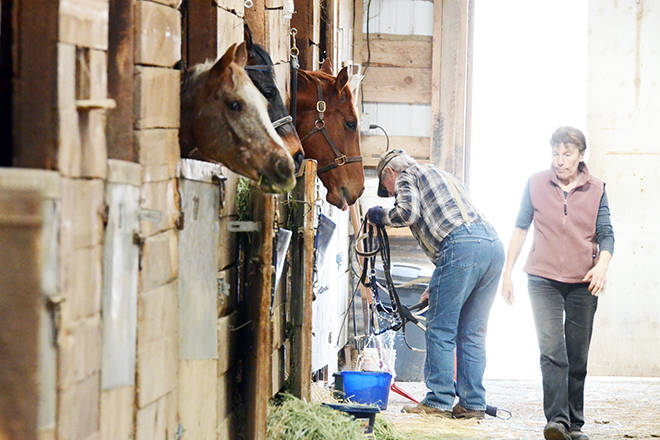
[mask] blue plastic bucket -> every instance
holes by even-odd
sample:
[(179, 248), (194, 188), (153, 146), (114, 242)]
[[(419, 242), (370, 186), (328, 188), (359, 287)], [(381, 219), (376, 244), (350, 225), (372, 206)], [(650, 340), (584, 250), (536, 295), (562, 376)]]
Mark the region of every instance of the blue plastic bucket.
[(345, 398), (352, 402), (364, 404), (376, 404), (380, 409), (385, 410), (387, 406), (392, 375), (387, 372), (349, 371), (342, 371), (341, 373)]

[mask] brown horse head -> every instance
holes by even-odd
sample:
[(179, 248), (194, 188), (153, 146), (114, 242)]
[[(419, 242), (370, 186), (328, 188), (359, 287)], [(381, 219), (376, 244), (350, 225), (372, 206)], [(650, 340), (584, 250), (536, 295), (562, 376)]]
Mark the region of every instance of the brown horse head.
[(298, 71), (297, 117), (296, 127), (301, 136), (306, 158), (316, 159), (318, 163), (318, 175), (327, 190), (327, 201), (340, 209), (344, 209), (355, 202), (364, 191), (364, 173), (359, 143), (358, 116), (354, 103), (353, 95), (348, 84), (349, 78), (347, 68), (343, 68), (335, 78), (332, 73), (332, 65), (327, 58), (319, 71)]
[(244, 35), (248, 57), (245, 69), (253, 83), (264, 96), (268, 102), (268, 113), (275, 129), (282, 139), (285, 146), (293, 158), (297, 171), (302, 163), (304, 156), (303, 147), (275, 81), (273, 63), (268, 53), (259, 45), (253, 43), (252, 35), (247, 24), (244, 24)]
[(232, 45), (218, 61), (195, 66), (182, 88), (180, 141), (182, 156), (222, 163), (235, 172), (259, 182), (264, 191), (288, 192), (295, 186), (294, 164), (292, 158), (274, 129), (268, 117), (266, 100), (252, 83), (243, 68), (247, 60), (245, 44)]

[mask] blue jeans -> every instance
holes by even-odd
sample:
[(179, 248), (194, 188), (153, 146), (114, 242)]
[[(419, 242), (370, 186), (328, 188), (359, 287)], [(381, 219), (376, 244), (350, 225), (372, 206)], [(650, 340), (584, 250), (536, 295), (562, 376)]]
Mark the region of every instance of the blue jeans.
[(580, 428), (584, 423), (583, 408), (585, 379), (587, 372), (588, 354), (594, 318), (597, 307), (597, 298), (588, 291), (588, 283), (564, 283), (536, 276), (528, 275), (528, 287), (534, 318), (540, 352), (540, 360), (543, 382), (544, 410), (547, 421), (560, 422), (572, 429)]
[[(478, 223), (458, 227), (443, 240), (430, 283), (429, 308), (427, 315), (425, 379), (429, 391), (423, 401), (425, 405), (451, 411), (457, 394), (462, 407), (472, 410), (485, 410), (486, 405), (483, 375), (486, 364), (485, 341), (489, 314), (496, 292), (504, 260), (504, 250), (495, 230), (488, 224)], [(457, 366), (456, 381), (454, 385), (454, 354), (455, 350)]]

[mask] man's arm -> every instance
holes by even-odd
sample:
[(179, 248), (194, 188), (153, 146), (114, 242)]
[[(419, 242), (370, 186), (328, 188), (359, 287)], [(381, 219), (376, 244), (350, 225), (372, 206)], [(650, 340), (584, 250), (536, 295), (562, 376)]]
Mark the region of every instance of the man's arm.
[(385, 224), (389, 226), (398, 227), (410, 226), (416, 222), (420, 216), (420, 193), (413, 175), (404, 172), (400, 174), (396, 181), (395, 190), (396, 198), (394, 206), (385, 217)]

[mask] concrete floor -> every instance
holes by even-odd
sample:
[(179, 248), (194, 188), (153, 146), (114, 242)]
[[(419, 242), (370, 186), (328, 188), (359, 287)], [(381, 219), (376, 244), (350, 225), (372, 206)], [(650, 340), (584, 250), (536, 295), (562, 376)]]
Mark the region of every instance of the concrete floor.
[[(486, 420), (476, 421), (448, 420), (430, 416), (411, 415), (400, 412), (401, 408), (411, 402), (395, 393), (390, 393), (388, 409), (382, 413), (401, 432), (406, 434), (409, 439), (421, 438), (428, 439), (432, 438), (457, 440), (478, 439), (543, 439), (542, 429), (545, 423), (542, 406), (542, 392), (540, 380), (489, 380), (485, 383), (488, 393), (488, 404), (512, 411), (512, 417), (509, 421), (486, 416)], [(585, 391), (585, 424), (583, 431), (593, 439), (647, 439), (660, 438), (660, 379), (632, 378), (594, 378), (588, 377)], [(398, 386), (417, 399), (421, 399), (427, 390), (422, 382), (399, 382)]]

